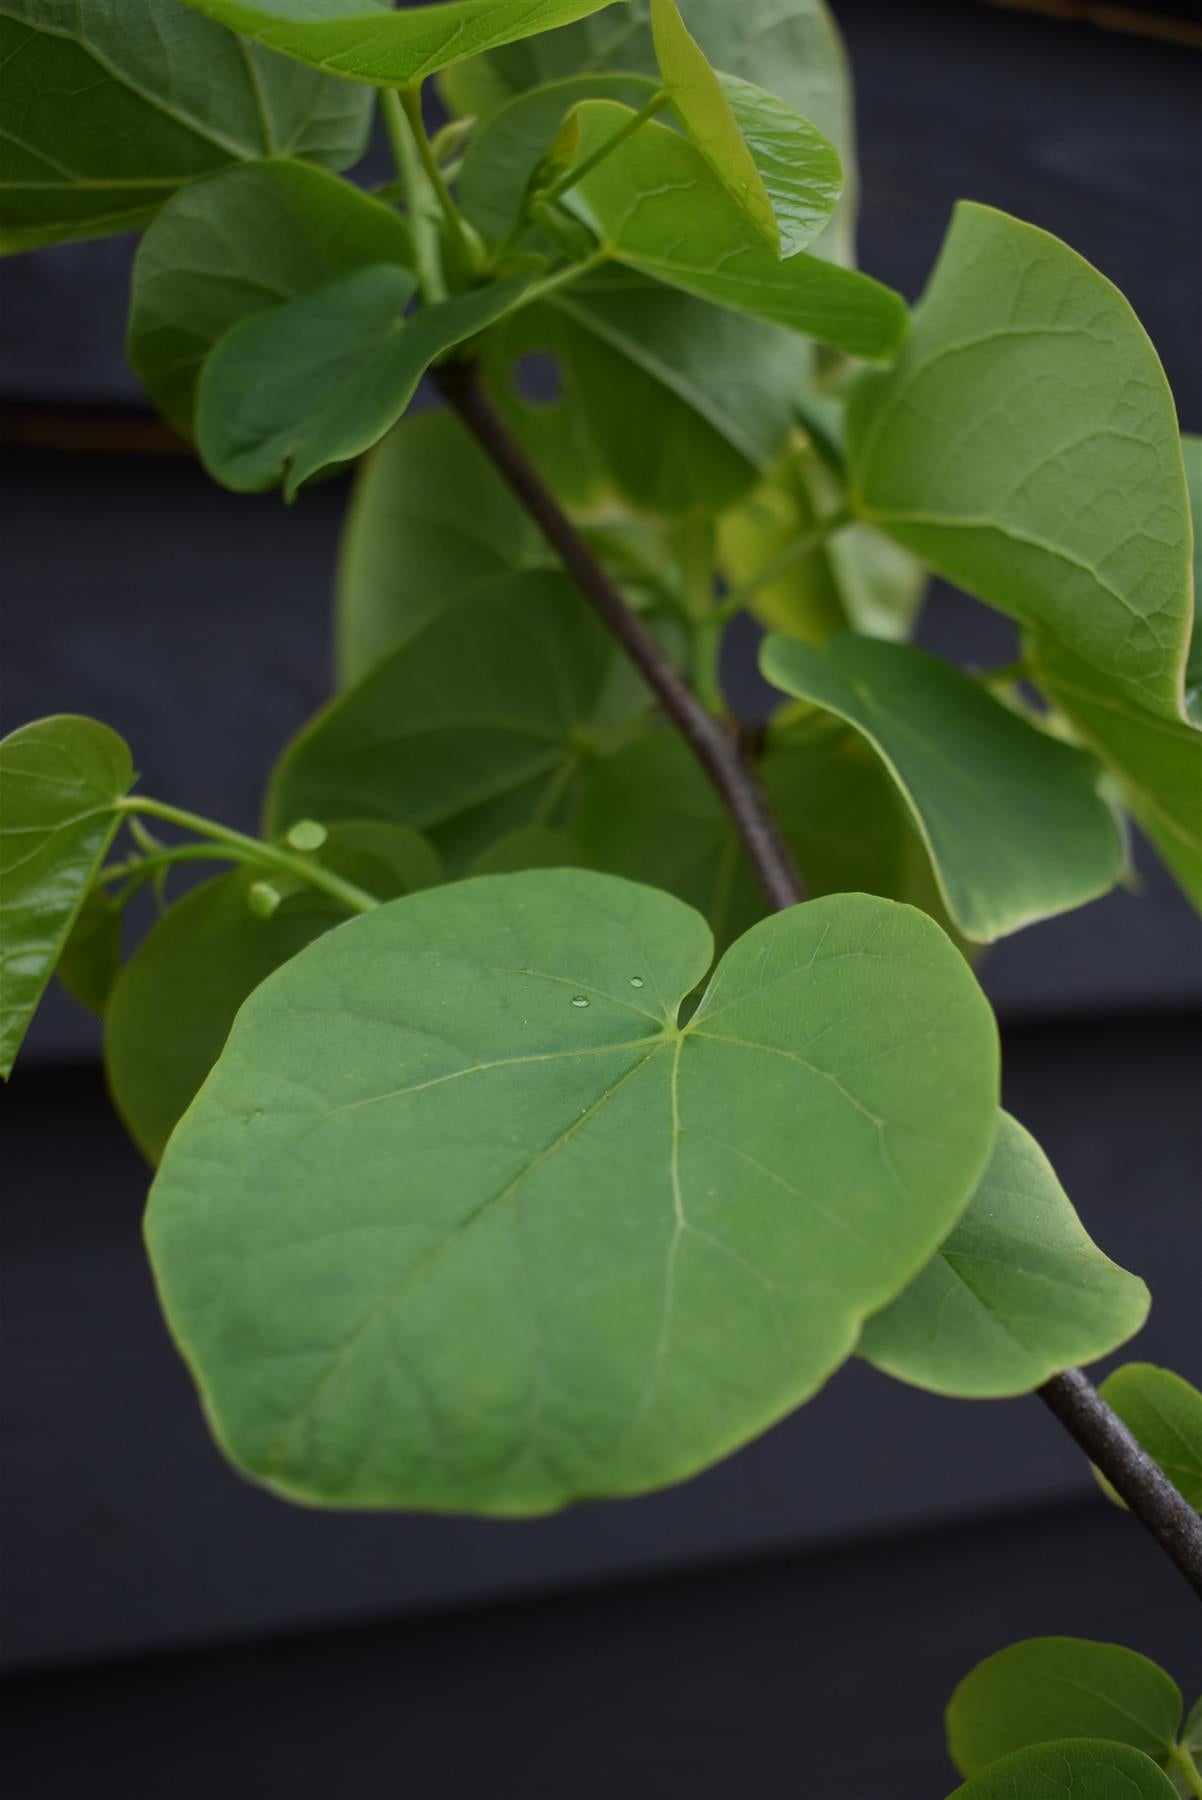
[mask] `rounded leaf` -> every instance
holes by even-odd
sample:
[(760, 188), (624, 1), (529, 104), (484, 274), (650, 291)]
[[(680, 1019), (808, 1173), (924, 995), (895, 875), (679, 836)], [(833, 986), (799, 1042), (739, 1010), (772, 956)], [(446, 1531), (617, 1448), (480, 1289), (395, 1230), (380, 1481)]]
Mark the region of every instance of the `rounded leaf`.
[(1177, 1800), (1176, 1789), (1157, 1765), (1139, 1751), (1120, 1744), (1088, 1739), (1069, 1739), (1018, 1751), (1005, 1757), (954, 1790), (948, 1800)]

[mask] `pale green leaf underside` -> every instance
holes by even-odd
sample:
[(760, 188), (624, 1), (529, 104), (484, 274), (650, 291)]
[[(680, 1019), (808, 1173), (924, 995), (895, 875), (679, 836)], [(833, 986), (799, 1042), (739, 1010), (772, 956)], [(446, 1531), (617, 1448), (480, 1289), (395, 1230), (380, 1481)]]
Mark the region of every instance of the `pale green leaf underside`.
[(612, 0), (454, 0), (397, 11), (381, 0), (187, 0), (188, 6), (278, 52), (333, 75), (367, 83), (409, 85), (449, 65), (512, 42), (581, 19), (609, 5)]
[(416, 285), (407, 268), (374, 264), (331, 279), (311, 293), (245, 319), (220, 340), (203, 367), (197, 399), (196, 430), (201, 458), (213, 476), (236, 491), (257, 492), (282, 483), (291, 500), (305, 481), (327, 467), (351, 460), (376, 443), (403, 413), (430, 363), (450, 348), (493, 323), (519, 301), (528, 281), (501, 282), (421, 308), (409, 319), (405, 310)]
[(1037, 680), (1085, 745), (1105, 763), (1119, 784), (1123, 800), (1195, 907), (1202, 911), (1202, 730), (1151, 714), (1084, 661), (1047, 637), (1034, 640), (1032, 648)]
[[(713, 173), (699, 150), (672, 129), (652, 121), (646, 124), (575, 186), (566, 198), (615, 258), (713, 303), (746, 312), (856, 354), (884, 359), (896, 353), (906, 328), (906, 308), (898, 295), (866, 277), (802, 253), (781, 261)], [(580, 106), (582, 160), (613, 135), (630, 116), (629, 109), (608, 101), (587, 101)]]
[(139, 228), (178, 187), (234, 161), (291, 155), (339, 169), (356, 161), (366, 145), (372, 98), (270, 55), (189, 11), (179, 0), (5, 0), (0, 7), (0, 65), (4, 66), (5, 123), (0, 139), (0, 248), (15, 249)]
[(316, 288), (334, 276), (365, 265), (410, 261), (409, 231), (396, 212), (326, 172), (295, 161), (271, 160), (237, 166), (195, 183), (170, 199), (147, 231), (134, 261), (128, 340), (129, 359), (156, 405), (179, 430), (191, 434), (197, 382), (204, 360), (218, 340), (244, 318), (285, 303)]
[(1177, 1800), (1177, 1792), (1163, 1771), (1143, 1753), (1122, 1744), (1088, 1739), (1067, 1739), (1013, 1752), (955, 1789), (947, 1800)]
[(570, 791), (605, 707), (616, 653), (604, 628), (564, 576), (547, 571), (495, 579), (433, 618), (326, 708), (287, 748), (273, 776), (267, 806), (269, 829), (281, 833), (298, 817), (364, 816), (398, 820), (428, 832), (460, 873), (493, 839), (531, 823), (556, 824), (556, 808)]
[(1123, 848), (1117, 825), (1097, 791), (1098, 768), (1091, 758), (1040, 731), (950, 665), (916, 648), (841, 634), (820, 648), (783, 635), (768, 638), (760, 651), (763, 674), (783, 691), (833, 712), (858, 729), (881, 755), (909, 805), (925, 841), (949, 911), (966, 938), (984, 943), (1084, 903), (1113, 887), (1123, 869)]
[(281, 1492), (324, 1504), (533, 1514), (588, 1496), (633, 1493), (687, 1477), (798, 1405), (850, 1352), (864, 1314), (898, 1288), (946, 1232), (989, 1154), (996, 1117), (997, 1039), (989, 1008), (952, 945), (920, 914), (862, 896), (838, 896), (764, 920), (726, 954), (687, 1028), (675, 1025), (679, 1003), (706, 974), (712, 943), (702, 918), (667, 895), (606, 876), (566, 870), (475, 879), (387, 905), (324, 937), (268, 980), (242, 1008), (218, 1065), (170, 1142), (150, 1202), (146, 1231), (162, 1301), (221, 1443), (242, 1468)]
[(408, 414), (365, 461), (358, 474), (341, 546), (336, 609), (336, 648), (339, 673), (343, 686), (361, 678), (381, 656), (475, 589), (498, 577), (554, 565), (551, 551), (490, 462), (450, 411)]
[(948, 1751), (960, 1772), (973, 1775), (998, 1759), (1024, 1747), (1070, 1737), (1107, 1739), (1133, 1747), (1163, 1764), (1174, 1745), (1182, 1716), (1182, 1698), (1176, 1683), (1154, 1661), (1124, 1647), (1073, 1637), (1042, 1637), (1007, 1646), (978, 1665), (957, 1686), (947, 1708)]
[(1202, 1393), (1173, 1371), (1145, 1363), (1130, 1363), (1114, 1371), (1098, 1390), (1194, 1509), (1202, 1513)]
[(866, 1322), (858, 1353), (892, 1376), (940, 1393), (967, 1398), (1001, 1397), (1031, 1391), (1060, 1370), (1106, 1355), (1142, 1327), (1151, 1303), (1144, 1283), (1112, 1262), (1090, 1239), (1038, 1143), (1012, 1118), (1003, 1112), (991, 1161), (968, 1207), (951, 1234), (917, 1278), (889, 1307)]
[(889, 374), (865, 376), (849, 402), (848, 432), (853, 494), (858, 510), (976, 597), (1057, 638), (1142, 706), (1168, 718), (1179, 717), (1186, 641), (1191, 617), (1188, 506), (1172, 398), (1160, 362), (1128, 303), (1109, 282), (1058, 239), (990, 208), (961, 203), (903, 353)]
[(85, 718), (61, 714), (20, 728), (0, 742), (0, 1075), (7, 1078), (33, 1015), (120, 822), (116, 806), (132, 785), (134, 774), (127, 745), (107, 727)]

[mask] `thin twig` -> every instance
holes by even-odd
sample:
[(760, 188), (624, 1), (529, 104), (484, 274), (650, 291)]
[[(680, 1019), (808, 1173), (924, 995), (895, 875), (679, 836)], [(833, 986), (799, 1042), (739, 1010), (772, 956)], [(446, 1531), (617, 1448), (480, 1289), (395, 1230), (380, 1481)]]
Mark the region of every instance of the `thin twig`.
[[(635, 615), (554, 498), (480, 385), (474, 364), (450, 362), (432, 371), (437, 385), (562, 560), (565, 568), (626, 650), (707, 773), (728, 810), (771, 905), (781, 910), (806, 898), (804, 888), (752, 766), (724, 726), (704, 709)], [(1190, 1584), (1202, 1596), (1202, 1521), (1079, 1369), (1069, 1369), (1036, 1390), (1057, 1419), (1082, 1448)]]

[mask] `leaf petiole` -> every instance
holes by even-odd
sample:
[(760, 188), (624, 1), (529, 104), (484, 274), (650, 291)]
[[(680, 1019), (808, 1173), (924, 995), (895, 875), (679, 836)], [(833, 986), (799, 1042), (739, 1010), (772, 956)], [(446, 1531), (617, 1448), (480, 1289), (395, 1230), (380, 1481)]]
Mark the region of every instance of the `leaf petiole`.
[(532, 197), (545, 204), (553, 203), (575, 186), (605, 160), (647, 122), (651, 120), (669, 104), (670, 98), (667, 89), (659, 89), (645, 105), (583, 161), (566, 170), (551, 186)]
[(754, 597), (807, 559), (835, 534), (856, 521), (850, 507), (843, 507), (822, 520), (741, 587), (726, 595), (714, 614), (727, 622), (744, 610)]
[(439, 251), (437, 231), (432, 212), (430, 187), (421, 163), (419, 148), (399, 95), (395, 89), (381, 89), (381, 109), (405, 199), (412, 233), (419, 286), (427, 304), (446, 298), (446, 288)]
[[(354, 912), (368, 912), (380, 904), (375, 897), (315, 862), (262, 840), (255, 839), (185, 810), (148, 798), (129, 796), (118, 803), (117, 810), (132, 820), (137, 813), (155, 818), (195, 833), (224, 848), (229, 860), (287, 873), (335, 898)], [(180, 860), (178, 854), (168, 860)]]
[(1187, 1795), (1197, 1796), (1202, 1800), (1202, 1775), (1194, 1758), (1189, 1749), (1181, 1743), (1176, 1743), (1171, 1748), (1169, 1760), (1169, 1772)]
[(425, 128), (421, 104), (421, 83), (400, 90), (398, 99), (425, 178), (438, 202), (465, 267), (472, 267), (473, 252), (462, 215), (449, 189)]

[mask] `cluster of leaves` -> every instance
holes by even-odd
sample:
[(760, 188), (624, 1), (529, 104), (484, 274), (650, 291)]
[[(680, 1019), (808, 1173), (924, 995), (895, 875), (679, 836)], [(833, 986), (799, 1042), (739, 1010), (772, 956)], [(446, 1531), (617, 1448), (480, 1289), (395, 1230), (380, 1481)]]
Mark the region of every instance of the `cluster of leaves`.
[[(134, 268), (128, 352), (151, 397), (224, 485), (286, 494), (360, 457), (335, 608), (339, 690), (271, 771), (257, 840), (139, 795), (127, 746), (91, 720), (41, 720), (4, 740), (5, 1074), (52, 970), (102, 1014), (115, 1103), (158, 1172), (147, 1237), (167, 1317), (228, 1454), (276, 1491), (320, 1503), (538, 1512), (586, 1495), (635, 1493), (697, 1471), (802, 1402), (855, 1350), (899, 1379), (964, 1397), (1015, 1394), (1119, 1345), (1143, 1323), (1147, 1291), (1094, 1246), (1038, 1145), (999, 1109), (997, 1030), (970, 967), (971, 948), (1087, 902), (1122, 878), (1128, 813), (1202, 902), (1202, 736), (1193, 725), (1190, 503), (1171, 398), (1155, 354), (1122, 296), (1061, 242), (987, 207), (961, 205), (918, 311), (854, 267), (850, 109), (839, 42), (821, 0), (691, 0), (688, 31), (673, 0), (464, 0), (397, 11), (369, 0), (11, 0), (0, 23), (15, 102), (0, 164), (0, 233), (11, 248), (147, 225)], [(405, 413), (428, 367), (470, 353), (525, 453), (659, 644), (718, 712), (723, 633), (742, 611), (767, 627), (760, 666), (782, 698), (761, 745), (760, 777), (816, 900), (772, 917), (730, 819), (500, 477), (451, 414)], [(1023, 658), (991, 679), (966, 674), (909, 642), (929, 570), (1017, 622)], [(123, 964), (121, 912), (134, 893), (205, 857), (236, 866), (174, 901)], [(401, 183), (370, 194), (341, 174), (361, 153), (377, 87)], [(431, 142), (421, 121), (421, 81), (435, 72), (454, 121)], [(529, 387), (550, 357), (559, 392)], [(164, 843), (147, 819), (190, 833)]]
[(1050, 1800), (1079, 1790), (1098, 1800), (1189, 1800), (1202, 1795), (1202, 1698), (1185, 1718), (1181, 1691), (1171, 1677), (1153, 1661), (1124, 1647), (1077, 1638), (1051, 1637), (1018, 1642), (985, 1659), (957, 1686), (946, 1712), (948, 1752), (959, 1771), (968, 1778), (949, 1800)]

